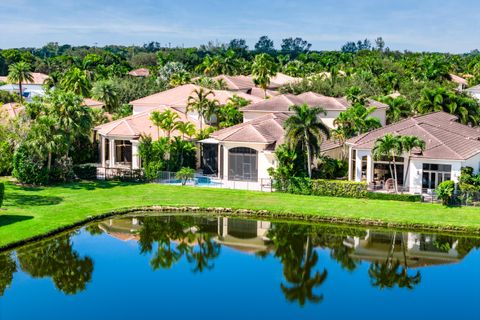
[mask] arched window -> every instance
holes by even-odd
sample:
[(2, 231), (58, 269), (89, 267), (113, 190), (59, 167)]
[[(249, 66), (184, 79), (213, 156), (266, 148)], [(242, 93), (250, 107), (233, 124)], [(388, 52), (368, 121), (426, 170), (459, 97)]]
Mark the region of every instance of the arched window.
[(253, 149), (244, 147), (237, 147), (229, 150), (228, 155), (228, 180), (245, 181), (258, 181), (258, 158), (257, 151)]

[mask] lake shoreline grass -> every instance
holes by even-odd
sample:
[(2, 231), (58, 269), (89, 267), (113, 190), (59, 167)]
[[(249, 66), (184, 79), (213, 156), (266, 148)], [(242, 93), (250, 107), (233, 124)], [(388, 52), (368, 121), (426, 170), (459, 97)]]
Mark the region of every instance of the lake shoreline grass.
[(0, 210), (0, 249), (6, 249), (77, 227), (89, 222), (127, 213), (142, 211), (180, 212), (193, 211), (234, 216), (303, 221), (405, 229), (413, 229), (421, 231), (443, 231), (451, 233), (480, 234), (480, 208), (449, 208), (436, 204), (416, 203), (392, 201), (325, 197), (307, 196), (278, 193), (266, 193), (249, 191), (180, 186), (168, 186), (156, 184), (140, 184), (116, 182), (82, 182), (46, 187), (26, 187), (17, 185), (10, 181), (6, 181), (5, 210)]

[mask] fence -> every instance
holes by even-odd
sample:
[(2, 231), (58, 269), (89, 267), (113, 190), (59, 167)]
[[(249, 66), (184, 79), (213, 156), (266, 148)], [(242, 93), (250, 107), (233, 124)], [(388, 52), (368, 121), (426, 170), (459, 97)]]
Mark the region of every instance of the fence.
[[(195, 174), (194, 178), (187, 180), (186, 185), (192, 186), (216, 188), (220, 188), (257, 191), (272, 192), (273, 190), (273, 180), (268, 178), (263, 178), (256, 181), (245, 181), (229, 180), (227, 181), (218, 179), (216, 176), (211, 176), (199, 174)], [(147, 181), (143, 169), (111, 168), (97, 168), (97, 179), (104, 180), (114, 180), (138, 182), (143, 182)], [(181, 185), (182, 181), (176, 177), (176, 172), (161, 171), (155, 179), (151, 180), (151, 182), (163, 184)]]
[(146, 181), (145, 175), (143, 169), (137, 169), (115, 168), (97, 168), (97, 179), (102, 180), (116, 180), (125, 181), (138, 182), (142, 182)]

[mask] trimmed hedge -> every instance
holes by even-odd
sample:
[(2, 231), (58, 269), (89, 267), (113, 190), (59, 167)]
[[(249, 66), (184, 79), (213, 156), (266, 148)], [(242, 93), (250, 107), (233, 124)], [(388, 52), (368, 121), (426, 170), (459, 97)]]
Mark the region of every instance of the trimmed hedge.
[(73, 167), (73, 170), (77, 178), (84, 180), (96, 180), (97, 178), (97, 167), (92, 165), (84, 164), (86, 165), (77, 165)]
[(367, 198), (371, 199), (386, 200), (391, 200), (409, 202), (421, 202), (423, 196), (419, 195), (405, 194), (394, 194), (384, 193), (368, 192)]
[(0, 207), (2, 206), (4, 197), (5, 188), (4, 183), (1, 183), (0, 181)]
[(367, 184), (362, 182), (356, 182), (340, 180), (312, 180), (312, 194), (322, 196), (344, 197), (355, 198), (363, 198), (368, 197)]
[[(421, 195), (401, 194), (393, 194), (369, 192), (367, 184), (363, 182), (357, 182), (341, 180), (326, 180), (322, 179), (314, 180), (307, 178), (302, 178), (296, 177), (283, 182), (277, 181), (274, 185), (277, 191), (296, 194), (322, 196), (339, 197), (357, 198), (400, 201), (411, 202), (421, 202)], [(283, 184), (280, 187), (279, 184)]]

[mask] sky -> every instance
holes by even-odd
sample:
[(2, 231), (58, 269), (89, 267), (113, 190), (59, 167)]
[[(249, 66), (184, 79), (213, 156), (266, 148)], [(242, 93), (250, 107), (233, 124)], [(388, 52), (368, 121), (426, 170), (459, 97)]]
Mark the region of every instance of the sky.
[(480, 48), (480, 1), (476, 0), (243, 0), (239, 1), (221, 0), (0, 0), (0, 48), (27, 47), (39, 47), (51, 41), (62, 44), (102, 46), (108, 44), (130, 45), (158, 41), (163, 45), (180, 46), (197, 46), (212, 41), (226, 42), (234, 38), (244, 38), (251, 48), (261, 35), (268, 35), (279, 48), (282, 39), (288, 37), (301, 37), (309, 41), (315, 50), (337, 50), (346, 42), (367, 38), (374, 39), (381, 35), (390, 49), (460, 53)]

